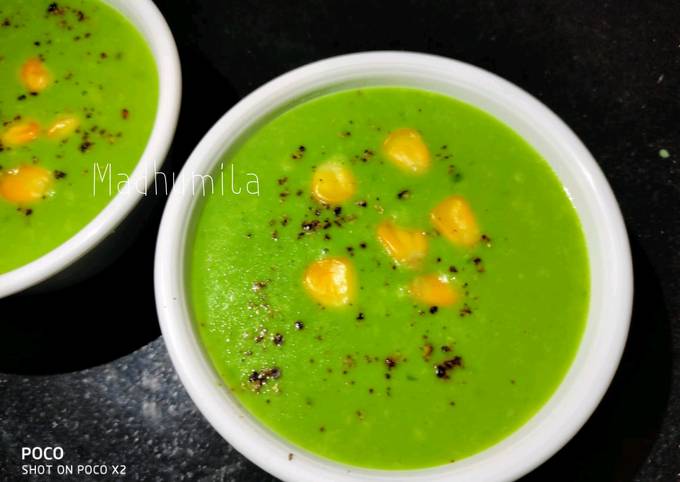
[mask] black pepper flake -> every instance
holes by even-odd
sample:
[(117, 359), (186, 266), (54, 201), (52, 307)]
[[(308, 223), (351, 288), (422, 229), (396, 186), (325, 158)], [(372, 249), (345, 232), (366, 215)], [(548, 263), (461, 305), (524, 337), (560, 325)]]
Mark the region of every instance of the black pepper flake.
[(485, 271), (485, 269), (481, 258), (480, 257), (476, 257), (472, 259), (472, 261), (475, 266), (477, 271), (481, 273)]
[(455, 368), (462, 366), (462, 358), (459, 356), (455, 356), (453, 359), (445, 360), (442, 364), (435, 365), (435, 375), (439, 378), (446, 379), (450, 378), (449, 372)]
[(468, 316), (472, 314), (472, 311), (470, 307), (466, 304), (464, 304), (464, 306), (459, 310), (460, 317), (463, 317)]
[(59, 180), (65, 178), (67, 175), (68, 174), (64, 172), (59, 170), (55, 170), (53, 173), (55, 179)]
[(283, 185), (288, 181), (288, 177), (283, 177), (277, 180), (278, 185), (282, 186)]
[(448, 166), (448, 174), (453, 182), (459, 182), (462, 178), (462, 176), (458, 170), (455, 165), (452, 164)]
[(128, 109), (127, 108), (123, 108), (121, 112), (121, 115), (124, 120), (126, 120), (129, 118), (129, 114), (130, 114)]
[(363, 312), (361, 312), (357, 314), (356, 320), (357, 320), (361, 321), (365, 319), (365, 316)]
[(293, 453), (289, 453), (288, 456), (288, 460), (291, 461), (293, 460), (294, 456), (294, 454)]
[(340, 216), (342, 212), (342, 207), (339, 206), (334, 208), (334, 212), (336, 216)]
[(482, 234), (481, 237), (482, 242), (488, 247), (492, 246), (491, 245), (491, 238), (485, 234)]
[(391, 369), (396, 367), (397, 365), (397, 361), (392, 357), (387, 357), (384, 362), (385, 362), (385, 364), (391, 371)]
[(397, 198), (401, 200), (408, 199), (410, 198), (411, 194), (409, 190), (402, 190), (397, 194)]
[(291, 154), (291, 158), (294, 159), (302, 159), (306, 150), (305, 146), (301, 145), (296, 149), (296, 151)]
[(50, 3), (47, 9), (48, 14), (49, 13), (53, 13), (58, 14), (63, 13), (56, 2), (52, 2), (54, 3)]
[(29, 208), (25, 210), (25, 215), (27, 216), (31, 216), (33, 213), (33, 209)]
[(367, 247), (367, 243), (363, 242), (361, 242), (359, 246), (361, 247), (359, 248), (366, 249)]
[(283, 334), (277, 333), (273, 336), (272, 340), (275, 345), (280, 346), (283, 344), (284, 340)]
[(375, 155), (373, 151), (369, 149), (365, 149), (362, 154), (361, 158), (363, 162), (366, 162)]
[(312, 232), (319, 228), (320, 222), (317, 220), (313, 220), (311, 221), (304, 221), (301, 223), (301, 227), (304, 232)]
[(251, 289), (256, 292), (261, 290), (267, 287), (268, 283), (268, 281), (257, 281), (253, 283)]
[(4, 27), (8, 27), (11, 26), (11, 22), (10, 21), (8, 18), (5, 18), (2, 23), (3, 28)]
[(304, 329), (304, 323), (300, 320), (296, 320), (294, 324), (296, 330), (300, 330)]
[(88, 151), (92, 146), (93, 145), (92, 143), (88, 141), (84, 141), (80, 146), (79, 148), (82, 153), (84, 153)]
[(450, 267), (449, 265), (449, 272), (453, 273), (457, 273), (458, 271), (458, 270), (455, 266), (451, 265)]
[(438, 311), (438, 307), (436, 306), (432, 306), (429, 308), (429, 312), (432, 314), (436, 314)]
[(23, 101), (27, 99), (25, 98), (27, 98), (25, 94), (20, 95), (17, 99), (19, 101)]
[(280, 378), (281, 374), (281, 370), (277, 367), (273, 367), (257, 371), (253, 371), (248, 378), (248, 380), (251, 384), (254, 390), (259, 391), (269, 380), (276, 379)]
[(364, 200), (360, 200), (362, 201), (357, 201), (355, 204), (360, 207), (367, 207), (367, 202)]

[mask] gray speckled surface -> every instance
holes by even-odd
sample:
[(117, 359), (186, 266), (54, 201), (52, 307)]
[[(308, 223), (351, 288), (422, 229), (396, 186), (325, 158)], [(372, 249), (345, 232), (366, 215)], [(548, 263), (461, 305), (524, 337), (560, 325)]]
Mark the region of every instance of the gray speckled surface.
[(0, 453), (0, 480), (13, 480), (21, 475), (21, 446), (61, 446), (66, 452), (62, 462), (70, 464), (126, 464), (128, 478), (135, 480), (201, 480), (237, 482), (274, 480), (256, 469), (233, 449), (212, 429), (197, 411), (175, 375), (162, 340), (158, 339), (140, 350), (109, 364), (70, 374), (51, 376), (0, 376), (0, 433), (3, 449)]

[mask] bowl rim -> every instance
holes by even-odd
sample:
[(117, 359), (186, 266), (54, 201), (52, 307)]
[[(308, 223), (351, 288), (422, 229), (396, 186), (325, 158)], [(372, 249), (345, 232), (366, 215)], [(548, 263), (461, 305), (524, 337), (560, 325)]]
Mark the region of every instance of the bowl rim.
[[(533, 470), (563, 447), (585, 423), (602, 399), (617, 369), (627, 338), (632, 307), (633, 277), (629, 243), (621, 213), (610, 187), (595, 160), (575, 134), (545, 105), (517, 86), (491, 73), (466, 63), (428, 54), (393, 51), (377, 51), (350, 54), (317, 61), (280, 76), (254, 91), (229, 110), (208, 132), (189, 157), (168, 200), (159, 231), (155, 264), (155, 285), (157, 309), (164, 341), (180, 379), (202, 414), (231, 445), (254, 463), (282, 480), (299, 482), (367, 480), (376, 481), (451, 481), (482, 482), (514, 480)], [(537, 413), (514, 433), (490, 448), (453, 464), (427, 469), (387, 471), (350, 466), (314, 455), (285, 440), (256, 421), (226, 392), (202, 348), (193, 327), (185, 289), (185, 247), (196, 199), (187, 190), (178, 188), (192, 175), (210, 173), (227, 146), (246, 133), (247, 126), (254, 124), (274, 102), (284, 109), (286, 100), (324, 83), (335, 83), (346, 74), (350, 78), (362, 70), (382, 69), (386, 72), (431, 71), (464, 83), (471, 89), (489, 89), (488, 95), (500, 99), (532, 118), (532, 129), (546, 131), (545, 136), (559, 141), (575, 164), (573, 168), (595, 201), (587, 207), (595, 213), (606, 249), (602, 256), (615, 263), (607, 270), (608, 283), (602, 294), (607, 311), (594, 321), (592, 307), (577, 356), (559, 387)], [(582, 363), (586, 355), (593, 363), (586, 372)], [(572, 374), (580, 362), (578, 376)], [(287, 457), (288, 452), (296, 455), (292, 460)]]
[(25, 290), (46, 281), (69, 267), (94, 249), (122, 223), (144, 196), (141, 186), (148, 188), (154, 180), (156, 171), (162, 166), (173, 139), (180, 109), (182, 80), (179, 56), (173, 35), (165, 19), (152, 0), (102, 0), (116, 10), (135, 26), (151, 50), (158, 73), (159, 90), (157, 110), (152, 130), (144, 151), (129, 178), (127, 185), (134, 188), (120, 190), (97, 216), (78, 232), (63, 243), (37, 259), (8, 272), (0, 274), (0, 299)]

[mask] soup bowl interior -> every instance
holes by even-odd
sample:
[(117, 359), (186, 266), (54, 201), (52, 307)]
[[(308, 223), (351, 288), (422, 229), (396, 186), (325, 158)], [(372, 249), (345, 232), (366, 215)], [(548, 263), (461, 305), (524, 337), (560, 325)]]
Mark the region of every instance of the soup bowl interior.
[[(348, 480), (395, 481), (490, 481), (513, 480), (532, 470), (562, 447), (587, 420), (603, 396), (618, 366), (628, 331), (632, 299), (632, 272), (628, 241), (619, 208), (607, 182), (590, 153), (567, 126), (545, 106), (518, 87), (490, 73), (464, 63), (429, 55), (399, 52), (371, 52), (338, 57), (311, 64), (284, 75), (259, 88), (230, 110), (207, 134), (190, 157), (173, 190), (164, 215), (158, 240), (155, 277), (157, 304), (163, 335), (173, 362), (192, 399), (214, 428), (240, 452), (273, 475), (288, 481)], [(476, 106), (511, 127), (541, 154), (558, 176), (579, 217), (585, 234), (590, 266), (591, 297), (586, 328), (576, 356), (565, 378), (547, 403), (526, 424), (504, 440), (478, 454), (452, 464), (420, 470), (384, 471), (353, 467), (321, 458), (285, 441), (253, 418), (224, 387), (202, 348), (194, 327), (187, 292), (187, 254), (199, 199), (187, 188), (193, 176), (208, 174), (256, 128), (294, 105), (327, 93), (364, 86), (398, 86), (418, 88), (441, 93)]]
[[(122, 223), (144, 197), (143, 190), (154, 181), (155, 174), (162, 165), (173, 138), (178, 118), (181, 98), (181, 73), (178, 53), (173, 36), (163, 16), (151, 0), (103, 0), (121, 13), (136, 27), (148, 45), (154, 58), (159, 80), (158, 103), (153, 127), (144, 151), (128, 181), (129, 189), (121, 189), (103, 210), (81, 230), (61, 245), (34, 261), (9, 272), (0, 275), (0, 298), (8, 296), (39, 285), (41, 289), (50, 289), (67, 285), (82, 279), (109, 262), (115, 251), (110, 246), (117, 244), (116, 235), (125, 236), (130, 231), (123, 229)], [(104, 249), (96, 249), (103, 244), (108, 244)]]

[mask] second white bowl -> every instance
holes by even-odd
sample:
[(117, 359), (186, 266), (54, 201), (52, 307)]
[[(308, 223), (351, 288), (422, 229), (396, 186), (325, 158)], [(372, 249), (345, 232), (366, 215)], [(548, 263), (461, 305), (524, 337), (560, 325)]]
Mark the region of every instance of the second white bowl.
[(151, 49), (158, 73), (159, 85), (158, 107), (152, 131), (144, 152), (130, 176), (128, 185), (135, 188), (121, 190), (101, 212), (80, 231), (64, 243), (38, 259), (17, 269), (0, 275), (0, 299), (33, 287), (41, 289), (51, 289), (69, 285), (90, 275), (111, 261), (121, 243), (141, 222), (137, 218), (127, 219), (143, 199), (142, 187), (147, 187), (154, 181), (156, 172), (161, 168), (172, 141), (178, 119), (181, 97), (181, 73), (178, 53), (173, 36), (163, 16), (151, 0), (104, 0), (125, 16), (139, 31)]

